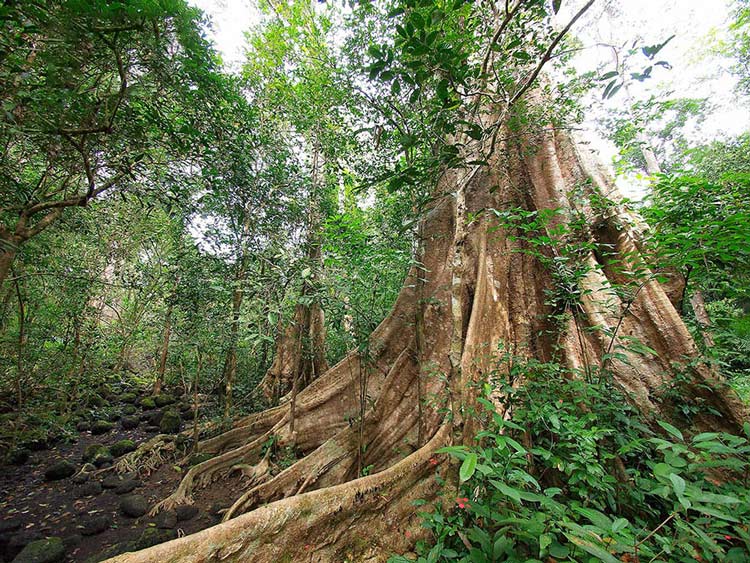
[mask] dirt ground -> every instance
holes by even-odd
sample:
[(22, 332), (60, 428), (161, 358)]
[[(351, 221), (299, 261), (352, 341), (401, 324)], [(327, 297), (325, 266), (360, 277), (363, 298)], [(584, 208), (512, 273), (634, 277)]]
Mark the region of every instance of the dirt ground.
[[(189, 519), (174, 522), (174, 518), (142, 516), (137, 518), (128, 517), (120, 510), (120, 503), (125, 494), (118, 495), (113, 489), (104, 488), (100, 493), (86, 496), (86, 486), (92, 481), (99, 481), (116, 474), (113, 468), (106, 468), (91, 475), (86, 483), (76, 483), (73, 477), (52, 481), (45, 480), (45, 471), (59, 460), (69, 460), (80, 470), (83, 465), (82, 455), (87, 446), (94, 444), (111, 445), (120, 440), (128, 438), (139, 444), (156, 434), (143, 420), (137, 429), (123, 430), (117, 421), (113, 430), (103, 435), (93, 436), (90, 431), (80, 432), (75, 443), (60, 442), (40, 451), (34, 451), (23, 465), (0, 465), (0, 560), (10, 563), (28, 542), (50, 537), (62, 538), (65, 548), (65, 561), (100, 561), (119, 552), (133, 550), (139, 541), (146, 529), (152, 528), (150, 541), (156, 543), (195, 532), (218, 523), (221, 509), (229, 506), (241, 484), (239, 475), (223, 482), (222, 486), (197, 491), (195, 501), (198, 512)], [(150, 507), (174, 491), (184, 473), (177, 467), (166, 463), (150, 476), (134, 476), (139, 485), (127, 494), (144, 496)], [(92, 535), (84, 535), (86, 520), (104, 515), (109, 525), (104, 530)]]

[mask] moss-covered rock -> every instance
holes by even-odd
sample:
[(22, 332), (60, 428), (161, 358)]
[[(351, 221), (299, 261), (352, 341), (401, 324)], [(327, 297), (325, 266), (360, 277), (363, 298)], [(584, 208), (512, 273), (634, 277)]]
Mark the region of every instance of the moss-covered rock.
[(61, 460), (49, 467), (45, 472), (45, 479), (49, 481), (61, 480), (70, 477), (76, 473), (76, 466), (72, 463), (66, 460)]
[(154, 396), (154, 401), (156, 406), (160, 408), (175, 403), (176, 401), (175, 397), (170, 394), (159, 394)]
[(128, 517), (137, 518), (145, 514), (150, 509), (146, 498), (141, 495), (129, 495), (122, 498), (120, 502), (120, 511)]
[(82, 461), (87, 463), (91, 463), (95, 457), (96, 453), (102, 449), (106, 449), (106, 447), (100, 444), (91, 444), (86, 447), (82, 454)]
[(167, 434), (175, 434), (179, 432), (181, 427), (182, 422), (179, 413), (174, 410), (169, 410), (164, 413), (159, 425), (161, 432)]
[(31, 542), (13, 559), (13, 563), (55, 563), (63, 560), (65, 556), (65, 548), (62, 539), (57, 537), (50, 537), (52, 538), (43, 539)]
[(113, 462), (114, 457), (107, 447), (99, 444), (91, 444), (84, 450), (82, 458), (84, 462), (90, 463), (100, 468), (104, 464)]
[(198, 507), (194, 505), (178, 505), (175, 510), (178, 522), (190, 520), (198, 515), (199, 511)]
[(140, 402), (140, 406), (144, 409), (151, 409), (156, 408), (156, 404), (153, 398), (151, 397), (143, 397)]
[(133, 415), (137, 412), (137, 409), (135, 405), (131, 404), (125, 404), (122, 409), (122, 413), (124, 416), (128, 416)]
[(107, 530), (112, 524), (111, 518), (105, 514), (95, 514), (82, 517), (79, 521), (78, 528), (83, 536), (90, 536), (97, 535)]
[(22, 448), (15, 448), (9, 452), (7, 459), (9, 464), (18, 465), (23, 465), (29, 460), (31, 452), (28, 449), (20, 447)]
[(133, 404), (135, 403), (137, 399), (137, 395), (135, 393), (127, 392), (122, 394), (119, 398), (119, 400), (123, 403)]
[(80, 491), (80, 497), (84, 497), (95, 496), (101, 493), (103, 489), (102, 484), (97, 481), (89, 481), (81, 486)]
[(91, 431), (93, 435), (101, 435), (110, 432), (114, 428), (114, 424), (111, 422), (103, 420), (98, 420), (93, 423), (91, 427)]
[(126, 430), (134, 429), (138, 427), (140, 423), (140, 419), (135, 416), (124, 416), (120, 422), (122, 428)]
[(136, 546), (138, 550), (147, 548), (176, 538), (177, 534), (175, 530), (171, 529), (163, 529), (152, 527), (145, 529), (139, 538), (136, 542)]
[(78, 432), (82, 432), (89, 431), (91, 428), (91, 423), (87, 421), (83, 420), (79, 421), (76, 425), (76, 429)]
[(121, 418), (121, 414), (119, 412), (115, 411), (111, 411), (106, 414), (106, 419), (110, 422), (116, 422)]
[(127, 494), (131, 492), (136, 488), (140, 486), (140, 482), (135, 479), (124, 479), (114, 488), (114, 492), (119, 495)]
[(128, 439), (123, 439), (110, 446), (110, 451), (114, 457), (119, 457), (136, 449), (136, 444), (132, 440)]
[(87, 401), (88, 406), (97, 408), (101, 408), (107, 405), (107, 401), (101, 396), (97, 394), (94, 394), (89, 397)]
[(160, 410), (149, 412), (145, 420), (148, 425), (155, 426), (159, 426), (164, 415), (164, 411)]

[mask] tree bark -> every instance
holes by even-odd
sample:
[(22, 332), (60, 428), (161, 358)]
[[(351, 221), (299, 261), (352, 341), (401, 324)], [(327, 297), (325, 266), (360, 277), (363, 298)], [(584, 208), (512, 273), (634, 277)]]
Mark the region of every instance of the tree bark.
[(170, 302), (167, 308), (165, 318), (160, 358), (157, 373), (152, 392), (155, 395), (161, 393), (163, 386), (164, 378), (166, 369), (166, 365), (168, 357), (171, 334), (171, 321), (173, 306)]
[(232, 298), (232, 313), (230, 329), (229, 346), (225, 358), (223, 370), (223, 382), (222, 397), (224, 404), (224, 418), (230, 418), (233, 404), (233, 387), (237, 369), (237, 347), (239, 336), (239, 324), (241, 311), (244, 298), (244, 288), (247, 272), (247, 258), (249, 238), (251, 227), (251, 211), (245, 207), (243, 215), (243, 224), (238, 249), (238, 253)]
[(2, 288), (6, 279), (7, 279), (9, 273), (16, 256), (17, 250), (8, 248), (4, 250), (0, 251), (0, 288)]
[(693, 291), (690, 297), (690, 303), (699, 326), (699, 330), (704, 344), (707, 348), (713, 348), (715, 344), (712, 331), (711, 330), (712, 322), (706, 308), (702, 292), (700, 289)]
[(229, 347), (226, 354), (223, 370), (223, 390), (224, 412), (225, 418), (230, 418), (233, 401), (233, 386), (237, 370), (237, 348), (239, 328), (239, 319), (244, 296), (243, 289), (240, 285), (244, 282), (244, 270), (242, 267), (234, 281), (239, 285), (233, 290), (232, 299), (232, 318), (230, 328)]
[(19, 413), (23, 405), (23, 386), (25, 378), (25, 353), (27, 336), (26, 335), (26, 313), (25, 300), (21, 290), (19, 281), (16, 279), (14, 282), (18, 307), (18, 328), (16, 374), (15, 382), (17, 409)]
[[(436, 472), (446, 473), (447, 457), (434, 453), (442, 446), (472, 439), (479, 423), (469, 415), (481, 387), (499, 368), (493, 352), (501, 348), (518, 355), (562, 363), (574, 377), (582, 377), (584, 365), (603, 365), (606, 351), (619, 346), (625, 359), (610, 359), (605, 367), (635, 408), (680, 425), (678, 415), (664, 395), (677, 370), (689, 378), (685, 392), (701, 397), (710, 408), (695, 418), (698, 429), (738, 431), (748, 412), (716, 372), (696, 360), (699, 352), (679, 315), (639, 254), (634, 226), (617, 205), (591, 205), (569, 194), (580, 188), (598, 199), (617, 192), (603, 170), (564, 133), (549, 127), (521, 132), (500, 123), (502, 146), (488, 152), (487, 141), (467, 142), (466, 161), (487, 159), (488, 164), (444, 171), (435, 190), (436, 200), (422, 223), (423, 257), (421, 268), (412, 268), (392, 311), (370, 337), (368, 393), (375, 399), (365, 412), (361, 445), (359, 429), (346, 422), (361, 409), (357, 371), (366, 368), (354, 352), (296, 394), (294, 433), (290, 432), (291, 405), (287, 404), (241, 419), (231, 431), (201, 443), (198, 450), (220, 454), (190, 469), (179, 489), (156, 509), (190, 501), (192, 488), (220, 479), (236, 463), (262, 464), (262, 446), (272, 435), (279, 445), (294, 443), (303, 458), (275, 476), (260, 471), (236, 500), (222, 525), (136, 553), (116, 557), (115, 562), (278, 561), (385, 561), (391, 553), (408, 551), (420, 534), (420, 521), (411, 503), (420, 498), (436, 504), (446, 485)], [(590, 228), (580, 235), (596, 248), (579, 258), (588, 270), (578, 281), (581, 310), (566, 324), (553, 322), (547, 290), (555, 289), (555, 280), (517, 228), (499, 223), (490, 211), (519, 207), (532, 211), (557, 210), (556, 220), (565, 223), (584, 215)], [(623, 284), (638, 284), (639, 289), (627, 304), (612, 289)], [(657, 352), (644, 355), (626, 347), (634, 337)], [(498, 415), (508, 417), (499, 388), (493, 400)], [(485, 129), (499, 118), (490, 109), (481, 117)], [(417, 307), (425, 330), (417, 342)], [(365, 478), (356, 473), (359, 466), (373, 466)], [(419, 300), (415, 280), (425, 277)], [(420, 397), (432, 398), (419, 410)]]

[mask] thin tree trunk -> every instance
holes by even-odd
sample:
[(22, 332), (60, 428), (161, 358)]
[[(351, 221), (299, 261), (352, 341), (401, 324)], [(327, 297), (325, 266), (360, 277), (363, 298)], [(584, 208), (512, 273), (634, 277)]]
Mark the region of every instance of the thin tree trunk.
[(18, 307), (18, 326), (17, 353), (16, 378), (15, 381), (17, 406), (18, 412), (21, 411), (23, 403), (23, 386), (25, 378), (25, 365), (24, 361), (26, 344), (26, 311), (24, 298), (21, 291), (19, 282), (16, 278), (14, 282), (16, 292)]
[(13, 242), (2, 239), (0, 242), (0, 247), (4, 247), (0, 252), (0, 288), (2, 288), (10, 272), (17, 253), (16, 247)]
[(168, 356), (171, 333), (171, 321), (173, 306), (171, 302), (170, 302), (167, 308), (164, 325), (162, 342), (159, 365), (157, 371), (157, 376), (153, 388), (153, 395), (160, 394), (162, 390)]
[(652, 176), (656, 175), (661, 173), (662, 171), (657, 158), (652, 148), (648, 144), (644, 143), (641, 148), (641, 152), (644, 158), (647, 173)]
[(236, 289), (233, 293), (233, 297), (232, 320), (230, 330), (230, 339), (229, 348), (226, 355), (223, 372), (224, 390), (223, 388), (224, 411), (225, 418), (230, 418), (233, 400), (233, 386), (236, 375), (237, 367), (237, 349), (239, 325), (239, 319), (242, 302), (242, 289)]
[(244, 298), (244, 286), (247, 274), (247, 258), (249, 239), (251, 228), (251, 213), (249, 209), (245, 209), (243, 221), (243, 228), (239, 248), (239, 254), (237, 260), (237, 268), (234, 280), (234, 287), (232, 295), (232, 313), (230, 329), (229, 347), (226, 354), (223, 370), (223, 385), (222, 396), (224, 404), (224, 418), (230, 418), (233, 404), (233, 387), (237, 369), (237, 346), (239, 338), (239, 324), (241, 311)]
[(706, 348), (713, 348), (715, 345), (713, 334), (711, 328), (712, 322), (707, 312), (703, 295), (702, 290), (694, 290), (690, 297), (690, 303), (699, 326), (699, 330)]
[(199, 441), (200, 432), (198, 423), (199, 413), (199, 400), (198, 402), (200, 380), (203, 362), (203, 358), (199, 348), (196, 346), (196, 363), (197, 363), (193, 386), (193, 437), (192, 452), (196, 454)]

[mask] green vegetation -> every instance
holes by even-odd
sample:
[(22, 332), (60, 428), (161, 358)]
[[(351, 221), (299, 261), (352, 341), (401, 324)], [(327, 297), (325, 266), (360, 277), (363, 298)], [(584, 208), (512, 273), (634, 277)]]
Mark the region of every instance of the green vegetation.
[[(226, 505), (210, 511), (221, 518), (286, 502), (286, 521), (299, 521), (299, 504), (329, 542), (318, 557), (389, 557), (394, 561), (693, 563), (750, 561), (750, 421), (737, 421), (750, 406), (750, 133), (703, 135), (718, 110), (712, 97), (668, 91), (656, 83), (673, 69), (675, 36), (611, 42), (607, 57), (583, 73), (575, 69), (577, 53), (589, 51), (596, 19), (619, 17), (592, 1), (364, 0), (352, 3), (258, 0), (258, 19), (246, 28), (243, 63), (230, 71), (210, 41), (206, 16), (186, 0), (29, 0), (0, 5), (0, 464), (40, 466), (49, 486), (72, 479), (97, 494), (96, 474), (129, 473), (123, 494), (148, 483), (151, 474), (183, 484), (167, 500), (137, 497), (137, 517), (152, 509), (170, 513), (200, 487), (216, 487)], [(726, 22), (705, 49), (716, 72), (736, 83), (734, 104), (747, 108), (750, 89), (750, 2), (732, 0)], [(435, 497), (422, 500), (419, 522), (401, 509), (387, 555), (368, 553), (370, 539), (348, 537), (358, 518), (437, 489)], [(640, 197), (625, 201), (601, 171), (586, 164), (577, 132), (590, 112), (617, 152), (613, 164), (618, 179), (637, 183)], [(430, 476), (415, 475), (420, 463), (377, 481), (410, 455), (418, 457), (445, 428), (446, 439), (429, 460)], [(61, 557), (70, 548), (54, 537), (26, 543), (22, 558)], [(314, 543), (287, 541), (281, 530), (272, 543), (291, 560), (316, 556)], [(153, 523), (133, 545), (146, 548), (179, 535)], [(243, 529), (232, 552), (255, 558), (247, 542), (268, 545)], [(404, 478), (420, 492), (388, 497)], [(327, 502), (292, 502), (313, 490)], [(335, 484), (354, 497), (324, 497)], [(241, 485), (220, 483), (240, 471)]]
[[(483, 419), (483, 428), (472, 445), (442, 448), (439, 453), (459, 460), (460, 487), (434, 511), (424, 513), (425, 525), (431, 532), (431, 541), (418, 544), (419, 562), (438, 561), (576, 561), (746, 561), (750, 540), (747, 525), (750, 496), (747, 479), (750, 456), (750, 423), (746, 423), (743, 437), (716, 431), (686, 436), (671, 424), (642, 416), (628, 407), (624, 395), (606, 381), (591, 385), (558, 364), (537, 362), (504, 354), (499, 358), (493, 384), (485, 389), (484, 410), (475, 415)], [(504, 406), (512, 411), (512, 421), (498, 415), (491, 397), (502, 391)], [(525, 382), (519, 386), (511, 384), (515, 378)], [(391, 562), (411, 560), (395, 556)]]

